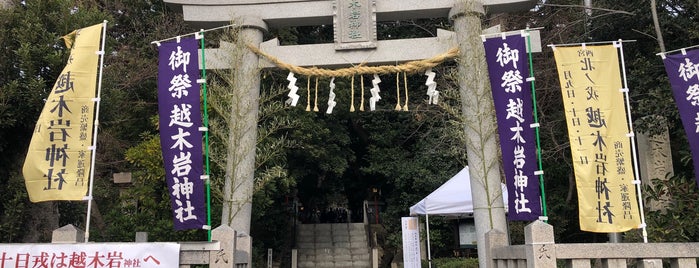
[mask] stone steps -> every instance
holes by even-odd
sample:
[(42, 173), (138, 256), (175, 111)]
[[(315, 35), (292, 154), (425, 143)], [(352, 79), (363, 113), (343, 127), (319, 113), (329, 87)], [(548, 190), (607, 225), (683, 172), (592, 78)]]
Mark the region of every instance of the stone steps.
[(367, 268), (371, 267), (371, 257), (369, 247), (367, 243), (366, 232), (362, 223), (335, 223), (331, 224), (303, 224), (297, 227), (298, 268)]

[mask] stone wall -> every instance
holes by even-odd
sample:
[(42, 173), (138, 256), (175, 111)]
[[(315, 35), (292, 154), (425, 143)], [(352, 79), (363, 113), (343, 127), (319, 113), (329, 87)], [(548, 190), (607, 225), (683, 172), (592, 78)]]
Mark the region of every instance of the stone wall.
[(699, 243), (593, 243), (555, 244), (554, 239), (553, 226), (538, 220), (525, 227), (525, 245), (507, 245), (505, 234), (497, 230), (493, 230), (486, 234), (486, 247), (489, 253), (488, 263), (487, 267), (499, 268), (506, 267), (533, 267), (542, 268), (549, 267), (556, 268), (558, 261), (564, 262), (566, 267), (579, 268), (588, 268), (599, 263), (603, 267), (625, 268), (629, 266), (638, 267), (662, 267), (663, 259), (673, 267), (684, 267), (697, 268), (696, 259), (699, 255)]

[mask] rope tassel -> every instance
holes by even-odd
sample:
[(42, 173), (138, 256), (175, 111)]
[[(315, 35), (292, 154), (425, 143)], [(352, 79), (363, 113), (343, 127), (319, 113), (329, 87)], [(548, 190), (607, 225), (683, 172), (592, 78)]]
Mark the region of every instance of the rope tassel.
[(319, 111), (318, 104), (318, 79), (316, 76), (315, 85), (315, 93), (314, 106), (313, 110), (314, 112), (318, 112)]
[(307, 77), (307, 104), (306, 111), (311, 111), (310, 104), (310, 77), (311, 76)]
[(400, 104), (401, 100), (400, 102), (400, 73), (396, 73), (396, 105), (394, 109), (394, 110), (399, 111), (403, 110)]
[(360, 79), (361, 83), (360, 82), (361, 90), (360, 106), (359, 110), (362, 111), (364, 111), (364, 104), (365, 100), (364, 95), (365, 88), (364, 87), (364, 82), (363, 75), (360, 75)]
[(354, 76), (352, 76), (351, 83), (351, 99), (350, 112), (354, 112), (355, 111), (354, 100)]
[(405, 92), (405, 102), (403, 107), (403, 111), (409, 111), (408, 104), (409, 97), (408, 93), (407, 76), (407, 75), (404, 71), (403, 76)]

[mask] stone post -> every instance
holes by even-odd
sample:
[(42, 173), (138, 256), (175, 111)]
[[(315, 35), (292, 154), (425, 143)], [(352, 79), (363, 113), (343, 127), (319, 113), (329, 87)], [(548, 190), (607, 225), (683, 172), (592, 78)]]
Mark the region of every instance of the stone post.
[(508, 238), (506, 234), (499, 230), (489, 230), (485, 235), (485, 247), (487, 252), (485, 256), (487, 263), (487, 267), (496, 267), (495, 262), (493, 258), (493, 251), (494, 249), (508, 246)]
[(379, 255), (378, 248), (372, 248), (371, 256), (372, 260), (372, 268), (378, 268), (379, 264)]
[[(658, 179), (661, 181), (667, 181), (667, 175), (671, 176), (674, 174), (671, 148), (670, 143), (669, 133), (665, 117), (657, 115), (655, 116), (647, 116), (645, 119), (655, 122), (655, 126), (661, 130), (657, 133), (651, 134), (646, 134), (636, 131), (636, 136), (638, 147), (639, 170), (641, 179), (644, 184), (653, 187), (655, 186), (654, 179)], [(669, 195), (666, 193), (660, 193), (659, 200), (651, 200), (645, 204), (645, 207), (650, 209), (651, 211), (664, 210), (670, 205)]]
[(663, 264), (662, 259), (644, 259), (640, 260), (637, 267), (642, 268), (662, 268), (663, 266)]
[(226, 225), (221, 225), (212, 231), (212, 241), (218, 241), (220, 244), (220, 250), (216, 252), (212, 252), (209, 257), (209, 267), (214, 268), (230, 268), (235, 267), (235, 261), (234, 261), (236, 246), (236, 232), (230, 227)]
[[(496, 120), (483, 44), (478, 34), (482, 32), (481, 25), (481, 16), (485, 15), (481, 0), (462, 0), (456, 2), (449, 15), (453, 23), (456, 34), (456, 40), (459, 45), (460, 53), (458, 60), (458, 76), (463, 114), (466, 124), (465, 131), (467, 139), (467, 157), (469, 163), (474, 210), (474, 215), (477, 238), (477, 248), (479, 256), (487, 256), (485, 245), (485, 233), (494, 229), (504, 232), (507, 227), (500, 183), (500, 165), (498, 159), (498, 150)], [(486, 267), (487, 258), (479, 258), (479, 267)]]
[(135, 242), (148, 242), (148, 233), (146, 232), (136, 232), (135, 238)]
[(364, 199), (362, 207), (363, 213), (363, 224), (368, 226), (369, 222), (367, 210), (368, 206), (368, 201)]
[(626, 259), (603, 259), (602, 262), (602, 267), (605, 268), (627, 268)]
[(532, 268), (556, 268), (556, 254), (553, 228), (552, 226), (542, 221), (535, 221), (525, 227), (525, 247), (527, 263), (527, 267)]
[(291, 268), (298, 268), (298, 249), (292, 249), (291, 255), (292, 253), (291, 260)]
[(73, 243), (84, 242), (85, 232), (77, 228), (71, 224), (69, 224), (52, 231), (52, 243)]
[(249, 235), (241, 233), (237, 233), (236, 235), (235, 261), (236, 267), (241, 268), (246, 268), (251, 267), (252, 251), (252, 239)]
[(259, 104), (260, 79), (258, 65), (259, 57), (245, 46), (249, 45), (258, 47), (263, 40), (263, 32), (266, 28), (266, 24), (260, 19), (252, 18), (243, 18), (237, 38), (236, 45), (231, 53), (230, 62), (233, 79), (229, 90), (231, 98), (230, 113), (228, 120), (228, 138), (224, 190), (224, 199), (222, 217), (222, 224), (228, 225), (238, 232), (249, 234), (250, 230), (254, 176), (254, 172)]

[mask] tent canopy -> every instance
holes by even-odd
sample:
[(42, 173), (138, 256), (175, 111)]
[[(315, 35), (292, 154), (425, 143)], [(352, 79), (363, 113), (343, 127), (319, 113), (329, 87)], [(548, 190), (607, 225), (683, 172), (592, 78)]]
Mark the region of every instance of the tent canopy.
[[(410, 215), (435, 215), (451, 217), (471, 217), (473, 212), (473, 203), (471, 191), (469, 168), (467, 166), (433, 192), (410, 208)], [(501, 184), (502, 190), (502, 197), (505, 205), (507, 208), (507, 190), (504, 184)]]

